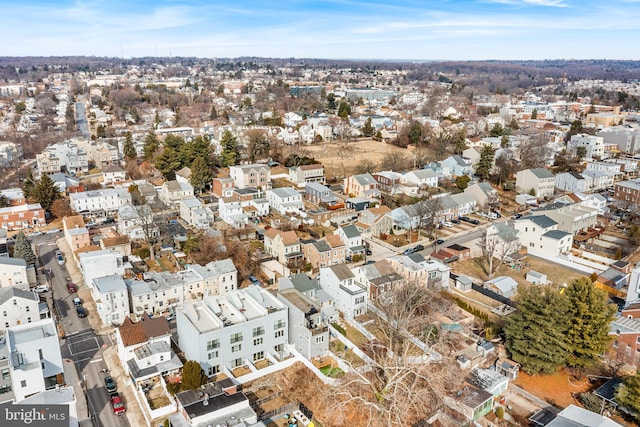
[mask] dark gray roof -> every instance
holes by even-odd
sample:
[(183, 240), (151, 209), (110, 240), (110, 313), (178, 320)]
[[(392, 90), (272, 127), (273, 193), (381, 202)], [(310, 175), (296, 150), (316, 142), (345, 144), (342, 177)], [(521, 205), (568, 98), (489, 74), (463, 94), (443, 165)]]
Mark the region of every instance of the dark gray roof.
[(311, 279), (304, 273), (300, 273), (295, 275), (290, 278), (293, 285), (297, 290), (303, 293), (312, 290), (316, 290), (321, 289), (317, 282)]
[(355, 238), (360, 236), (360, 233), (355, 225), (351, 224), (342, 227), (343, 231), (347, 238)]
[(333, 271), (334, 275), (335, 274), (339, 281), (343, 281), (350, 278), (353, 278), (354, 276), (353, 272), (351, 271), (347, 265), (343, 264), (339, 264), (328, 267)]
[(549, 178), (554, 178), (554, 175), (548, 170), (544, 168), (533, 168), (535, 169), (530, 169), (531, 173), (533, 173), (536, 177), (540, 179)]
[(35, 294), (31, 291), (26, 291), (14, 286), (9, 287), (4, 287), (0, 288), (0, 305), (4, 304), (7, 301), (14, 297), (22, 298), (37, 301), (38, 299)]
[(571, 235), (570, 233), (559, 230), (550, 230), (543, 234), (543, 236), (553, 239), (558, 240), (560, 240), (565, 237)]
[(0, 264), (3, 265), (26, 266), (26, 262), (23, 258), (18, 258), (0, 257)]
[(538, 215), (534, 216), (527, 216), (520, 219), (528, 219), (532, 221), (537, 225), (545, 229), (551, 227), (558, 224), (557, 223), (557, 222), (547, 216), (543, 215)]

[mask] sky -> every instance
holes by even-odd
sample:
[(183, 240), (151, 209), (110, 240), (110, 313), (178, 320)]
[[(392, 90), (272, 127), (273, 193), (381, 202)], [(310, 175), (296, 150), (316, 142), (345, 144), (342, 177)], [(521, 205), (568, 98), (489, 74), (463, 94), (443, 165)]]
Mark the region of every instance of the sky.
[(640, 59), (640, 0), (341, 0), (319, 1), (293, 0), (237, 0), (224, 2), (215, 0), (93, 0), (79, 1), (57, 0), (0, 0), (0, 56), (47, 56), (84, 55), (118, 57), (164, 56), (233, 57), (245, 56), (350, 59), (413, 60), (605, 59)]

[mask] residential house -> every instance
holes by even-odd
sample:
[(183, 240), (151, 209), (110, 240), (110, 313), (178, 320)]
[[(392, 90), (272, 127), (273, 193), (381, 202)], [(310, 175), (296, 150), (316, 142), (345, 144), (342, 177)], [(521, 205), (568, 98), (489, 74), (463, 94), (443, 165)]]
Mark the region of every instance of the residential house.
[[(335, 306), (333, 298), (322, 288), (317, 279), (312, 279), (305, 273), (299, 273), (294, 275), (278, 279), (278, 293), (288, 289), (295, 289), (311, 301), (318, 310), (320, 314), (320, 321), (326, 324), (333, 323), (339, 321), (340, 315)], [(292, 337), (290, 332), (290, 338)]]
[(469, 159), (471, 163), (471, 165), (475, 168), (479, 161), (481, 157), (482, 146), (472, 146), (462, 151), (462, 156)]
[(496, 370), (490, 369), (475, 368), (470, 372), (468, 381), (475, 386), (490, 393), (495, 397), (498, 397), (502, 395), (507, 391), (509, 383), (509, 378), (498, 372)]
[(124, 257), (128, 257), (132, 255), (131, 246), (131, 241), (129, 237), (125, 235), (123, 236), (118, 235), (111, 237), (105, 237), (99, 240), (99, 245), (102, 250), (108, 250), (113, 251), (118, 253)]
[[(387, 194), (393, 195), (397, 194), (401, 192), (400, 187), (402, 180), (403, 175), (400, 173), (392, 171), (382, 171), (371, 174), (377, 183), (377, 189), (381, 192)], [(414, 186), (415, 189), (414, 192), (417, 196), (418, 190), (418, 186)]]
[(185, 302), (191, 299), (197, 299), (197, 293), (203, 296), (203, 278), (192, 270), (184, 270), (176, 273), (151, 271), (144, 273), (141, 279), (125, 280), (130, 303), (130, 312), (139, 317), (145, 315), (160, 316), (168, 312), (170, 313)]
[(75, 215), (73, 216), (65, 216), (62, 221), (65, 239), (72, 251), (76, 251), (76, 250), (91, 244), (89, 233), (89, 231), (86, 227), (82, 215)]
[(166, 181), (162, 186), (159, 192), (159, 197), (160, 201), (167, 205), (175, 208), (179, 206), (179, 201), (185, 198), (194, 196), (194, 188), (189, 184), (174, 180), (172, 181)]
[[(345, 262), (346, 258), (346, 249), (343, 243), (340, 248), (332, 248), (325, 238), (322, 239), (314, 240), (302, 241), (302, 248), (306, 261), (311, 265), (314, 270), (317, 270), (318, 268)], [(339, 240), (339, 236), (336, 236)]]
[(606, 128), (598, 132), (597, 136), (603, 138), (603, 144), (609, 145), (612, 144), (616, 144), (620, 152), (634, 155), (640, 152), (640, 132), (638, 129), (634, 129), (621, 127), (609, 127), (611, 128)]
[(613, 198), (622, 203), (628, 206), (636, 205), (640, 205), (640, 179), (633, 179), (633, 180), (618, 182), (614, 184), (614, 193)]
[(304, 186), (312, 182), (323, 184), (326, 182), (324, 174), (324, 166), (321, 164), (312, 164), (310, 165), (294, 166), (289, 168), (289, 180), (294, 183), (299, 187)]
[(364, 286), (367, 291), (368, 300), (374, 301), (384, 297), (384, 294), (391, 291), (396, 287), (404, 283), (404, 278), (394, 270), (386, 260), (382, 260), (372, 264), (368, 264), (356, 267), (352, 270), (356, 281)]
[(511, 227), (505, 223), (496, 222), (489, 225), (486, 229), (485, 245), (488, 250), (492, 250), (493, 256), (500, 259), (519, 250), (521, 245), (519, 238), (520, 231)]
[(7, 328), (18, 325), (31, 323), (41, 319), (38, 295), (31, 291), (23, 289), (17, 286), (10, 286), (8, 287), (0, 287), (0, 332), (4, 333)]
[(451, 176), (456, 177), (464, 175), (473, 175), (473, 170), (472, 165), (470, 159), (457, 155), (453, 155), (440, 162), (442, 169), (448, 171), (448, 175)]
[(93, 286), (93, 279), (113, 275), (123, 276), (125, 272), (122, 254), (115, 251), (105, 250), (99, 250), (97, 251), (78, 253), (78, 263), (83, 276), (84, 282), (89, 287)]
[(623, 363), (636, 368), (640, 367), (640, 316), (639, 312), (640, 304), (636, 303), (629, 305), (622, 310), (619, 316), (614, 319), (610, 325), (610, 330), (609, 335), (613, 340), (610, 347), (609, 354), (613, 361), (619, 363)]
[(307, 359), (311, 359), (327, 355), (329, 350), (329, 322), (322, 318), (321, 308), (312, 300), (297, 289), (291, 288), (278, 290), (277, 298), (288, 308), (288, 324), (289, 328), (288, 333), (291, 344)]
[(258, 418), (248, 398), (240, 389), (236, 382), (229, 377), (213, 383), (208, 383), (197, 389), (193, 390), (182, 391), (176, 395), (178, 413), (168, 417), (172, 426), (251, 426), (258, 426)]
[(465, 383), (448, 396), (444, 396), (444, 402), (447, 406), (464, 415), (468, 422), (472, 422), (477, 421), (489, 413), (493, 408), (493, 395), (487, 391), (477, 388), (470, 384)]
[(116, 213), (120, 207), (132, 203), (132, 199), (130, 194), (126, 188), (119, 188), (115, 189), (106, 189), (73, 193), (69, 194), (71, 208), (77, 213), (82, 214), (88, 213), (91, 214), (109, 214)]
[(237, 229), (243, 228), (248, 224), (249, 220), (239, 200), (233, 197), (228, 197), (226, 198), (220, 198), (218, 202), (218, 214), (221, 220)]
[(570, 250), (573, 242), (571, 234), (558, 229), (558, 223), (546, 215), (525, 216), (514, 222), (514, 228), (518, 230), (521, 244), (527, 248), (528, 253), (547, 259), (551, 259)]
[(201, 201), (195, 197), (187, 197), (179, 201), (180, 209), (180, 217), (190, 226), (197, 229), (207, 229), (214, 220), (214, 215), (210, 208), (203, 205)]
[(286, 266), (293, 262), (303, 259), (304, 254), (302, 252), (301, 244), (295, 232), (293, 231), (288, 231), (284, 232), (274, 228), (270, 228), (264, 232), (264, 248), (266, 253), (271, 256), (277, 258), (279, 262)]
[(431, 259), (427, 260), (419, 253), (415, 253), (410, 255), (397, 255), (386, 258), (393, 269), (407, 280), (415, 281), (426, 286), (440, 288), (448, 288), (450, 276), (451, 268), (438, 260)]
[(355, 225), (351, 224), (338, 227), (333, 233), (340, 236), (341, 241), (346, 245), (347, 249), (347, 256), (352, 257), (355, 255), (364, 255), (365, 249), (363, 239), (361, 234)]
[(46, 225), (45, 212), (41, 205), (38, 203), (33, 204), (27, 204), (16, 206), (12, 206), (0, 208), (0, 227), (10, 231), (14, 230), (27, 229)]
[(179, 347), (183, 350), (186, 359), (198, 361), (208, 376), (225, 373), (234, 368), (251, 365), (270, 356), (282, 360), (288, 340), (288, 313), (287, 306), (268, 291), (255, 285), (220, 296), (213, 296), (197, 301), (188, 303), (177, 309), (176, 313)]
[(20, 188), (9, 188), (7, 189), (0, 190), (0, 197), (4, 198), (5, 202), (10, 206), (16, 206), (23, 205), (27, 204), (27, 200), (24, 194), (24, 191)]
[[(447, 206), (446, 199), (450, 199), (455, 205), (453, 212), (457, 214), (450, 217), (452, 218), (459, 216), (464, 216), (476, 211), (478, 206), (484, 206), (478, 204), (478, 199), (474, 195), (473, 191), (468, 192), (464, 192), (440, 198), (443, 201), (442, 206)], [(484, 192), (478, 192), (481, 200), (487, 199), (487, 203), (490, 200), (494, 200), (497, 195), (493, 196), (493, 193), (490, 193), (491, 199)]]
[(577, 426), (577, 425), (585, 427), (622, 427), (623, 425), (614, 421), (606, 416), (593, 412), (575, 405), (571, 404), (558, 413), (556, 417), (545, 425), (545, 427), (556, 427)]
[(365, 287), (355, 281), (355, 276), (346, 264), (339, 264), (331, 266), (320, 268), (319, 282), (323, 289), (333, 298), (335, 307), (343, 313), (346, 318), (354, 318), (366, 312), (367, 291)]
[(135, 385), (140, 385), (144, 382), (151, 380), (158, 383), (164, 383), (163, 377), (167, 375), (176, 374), (183, 365), (179, 358), (172, 349), (171, 332), (166, 318), (160, 317), (151, 318), (147, 315), (143, 315), (138, 322), (133, 322), (129, 317), (125, 318), (121, 325), (115, 329), (115, 335), (118, 357), (126, 375), (130, 376)]
[(490, 207), (495, 207), (499, 202), (499, 196), (496, 189), (491, 186), (492, 185), (487, 182), (476, 183), (465, 188), (464, 193), (469, 195), (473, 197), (476, 201), (476, 206), (480, 209), (486, 209)]
[[(203, 266), (196, 264), (190, 264), (187, 270), (192, 270), (202, 277), (203, 285), (202, 292), (203, 296), (222, 295), (238, 289), (238, 272), (236, 267), (230, 258), (226, 258), (218, 261), (212, 261)], [(194, 290), (190, 284), (188, 291), (194, 294)], [(196, 287), (195, 292), (200, 293)], [(200, 297), (200, 295), (195, 296)]]
[(11, 287), (15, 286), (29, 291), (29, 282), (27, 272), (27, 265), (25, 260), (20, 258), (10, 258), (6, 256), (2, 256), (0, 259), (0, 288)]
[(533, 169), (526, 169), (516, 173), (516, 182), (515, 187), (517, 192), (536, 195), (536, 197), (545, 198), (552, 197), (554, 193), (555, 177), (547, 168), (535, 168)]
[(105, 186), (114, 185), (120, 182), (125, 181), (126, 177), (126, 173), (125, 170), (116, 164), (109, 164), (103, 168), (103, 185)]
[(602, 189), (606, 189), (614, 185), (615, 179), (617, 175), (613, 173), (604, 170), (588, 169), (588, 168), (582, 172), (583, 177), (591, 181), (591, 185), (590, 187), (591, 191), (597, 191)]
[(306, 200), (319, 206), (325, 206), (330, 207), (334, 206), (340, 202), (337, 196), (333, 194), (332, 190), (324, 185), (316, 182), (309, 182), (305, 187), (305, 192), (304, 196)]
[(70, 141), (66, 141), (62, 143), (58, 143), (48, 146), (40, 153), (36, 155), (36, 161), (39, 175), (56, 173), (60, 172), (64, 169), (68, 173), (72, 175), (85, 174), (89, 172), (88, 163), (88, 155), (85, 149)]
[(15, 164), (22, 158), (23, 154), (23, 150), (21, 145), (12, 142), (6, 141), (0, 141), (0, 166), (7, 167)]
[(250, 164), (246, 165), (230, 166), (229, 169), (230, 176), (234, 181), (235, 188), (241, 189), (251, 187), (262, 189), (263, 191), (271, 189), (271, 171), (268, 165), (262, 164)]
[(389, 207), (384, 205), (379, 207), (365, 209), (359, 212), (359, 222), (366, 224), (369, 228), (371, 236), (378, 237), (382, 234), (388, 234), (391, 230), (393, 226), (393, 219), (387, 214), (392, 211)]
[(276, 188), (266, 191), (266, 198), (269, 202), (269, 206), (274, 210), (285, 216), (291, 213), (298, 213), (304, 210), (304, 204), (302, 200), (302, 194), (293, 188), (291, 187), (285, 187), (281, 188)]
[(212, 191), (213, 195), (219, 198), (223, 198), (231, 196), (235, 187), (234, 186), (234, 180), (229, 177), (221, 177), (217, 178), (213, 178), (212, 183)]
[(97, 312), (103, 325), (109, 326), (113, 324), (121, 324), (130, 314), (130, 307), (128, 294), (126, 285), (121, 275), (117, 274), (99, 277), (92, 279), (93, 285), (90, 290), (97, 308)]
[(592, 208), (586, 206), (571, 204), (567, 204), (559, 202), (555, 202), (535, 210), (532, 214), (539, 215), (545, 215), (557, 222), (557, 229), (563, 231), (573, 234), (583, 231), (595, 226), (597, 222), (598, 209)]
[(153, 219), (153, 213), (151, 209), (148, 205), (134, 206), (127, 204), (120, 207), (117, 214), (118, 218), (117, 225), (117, 230), (120, 235), (128, 235), (132, 241), (138, 241), (151, 239), (159, 237), (160, 231)]
[(365, 174), (353, 175), (344, 179), (344, 194), (350, 195), (352, 197), (375, 198), (380, 197), (380, 192), (377, 188), (378, 184), (374, 177), (368, 173)]
[(181, 169), (177, 171), (176, 172), (176, 181), (186, 184), (191, 184), (190, 180), (192, 173), (191, 169), (187, 166), (186, 166)]
[(592, 191), (593, 184), (592, 180), (576, 171), (571, 171), (567, 172), (556, 174), (555, 181), (555, 187), (562, 191), (567, 192), (583, 192)]
[(517, 292), (518, 283), (512, 278), (508, 276), (499, 276), (486, 281), (483, 285), (484, 288), (488, 289), (505, 298), (510, 298), (514, 296)]
[(33, 394), (58, 387), (65, 384), (63, 364), (56, 326), (52, 317), (24, 324), (8, 327), (6, 333), (6, 341), (0, 342), (0, 352), (6, 356), (8, 361), (11, 384), (15, 402), (19, 402)]
[(102, 167), (102, 165), (107, 164), (112, 164), (116, 163), (120, 160), (120, 156), (117, 145), (112, 145), (105, 141), (91, 141), (87, 151), (89, 156), (98, 167)]
[(576, 135), (572, 135), (567, 144), (567, 151), (568, 151), (576, 155), (578, 147), (585, 147), (585, 159), (600, 159), (604, 158), (604, 141), (602, 137), (585, 134), (578, 134)]

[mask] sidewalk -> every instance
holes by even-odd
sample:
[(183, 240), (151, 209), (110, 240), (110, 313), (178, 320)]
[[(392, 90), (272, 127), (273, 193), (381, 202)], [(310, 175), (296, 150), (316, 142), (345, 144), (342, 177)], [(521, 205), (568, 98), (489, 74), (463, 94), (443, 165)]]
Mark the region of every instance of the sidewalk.
[(117, 382), (120, 395), (124, 397), (127, 410), (125, 414), (131, 426), (140, 426), (151, 425), (144, 415), (139, 405), (138, 400), (134, 394), (135, 392), (133, 383), (129, 377), (125, 375), (124, 370), (120, 364), (116, 347), (112, 346), (104, 350), (103, 354), (103, 358), (112, 377)]
[(74, 362), (70, 359), (63, 359), (63, 369), (65, 380), (67, 386), (72, 386), (76, 400), (76, 409), (78, 420), (80, 426), (91, 426), (92, 424), (88, 407), (86, 396), (83, 388), (82, 381), (79, 376)]

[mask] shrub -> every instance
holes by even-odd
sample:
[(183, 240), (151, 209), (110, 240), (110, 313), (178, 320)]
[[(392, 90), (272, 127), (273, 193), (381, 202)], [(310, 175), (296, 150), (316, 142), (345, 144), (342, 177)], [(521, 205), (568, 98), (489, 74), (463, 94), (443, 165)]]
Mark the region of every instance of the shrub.
[(346, 330), (340, 326), (340, 325), (336, 323), (333, 323), (330, 325), (344, 336), (346, 337)]

